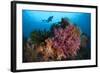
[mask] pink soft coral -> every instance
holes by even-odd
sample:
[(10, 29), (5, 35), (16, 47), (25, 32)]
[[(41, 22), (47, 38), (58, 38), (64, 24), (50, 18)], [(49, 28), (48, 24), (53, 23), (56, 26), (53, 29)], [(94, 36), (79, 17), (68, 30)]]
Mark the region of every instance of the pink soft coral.
[(64, 28), (58, 27), (60, 28), (54, 28), (54, 37), (52, 38), (53, 42), (53, 47), (55, 48), (62, 49), (64, 54), (66, 55), (66, 58), (75, 57), (77, 54), (77, 52), (80, 48), (80, 30), (73, 25), (68, 25), (67, 27), (63, 29)]

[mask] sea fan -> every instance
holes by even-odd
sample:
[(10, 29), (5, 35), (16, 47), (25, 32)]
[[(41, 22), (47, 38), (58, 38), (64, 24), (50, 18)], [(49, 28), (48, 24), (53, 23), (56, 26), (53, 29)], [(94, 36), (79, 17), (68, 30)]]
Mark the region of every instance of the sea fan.
[(64, 53), (65, 54), (67, 59), (73, 57), (75, 57), (77, 54), (77, 52), (80, 48), (80, 30), (78, 28), (73, 25), (68, 25), (67, 27), (63, 29), (64, 28), (58, 27), (60, 28), (54, 28), (54, 37), (52, 38), (53, 42), (53, 47), (58, 49), (62, 49)]

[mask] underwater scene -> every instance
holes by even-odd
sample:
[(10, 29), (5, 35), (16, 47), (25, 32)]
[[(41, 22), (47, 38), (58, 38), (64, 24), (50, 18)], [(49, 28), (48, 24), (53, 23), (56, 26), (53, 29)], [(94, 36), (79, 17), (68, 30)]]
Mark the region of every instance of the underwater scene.
[(91, 59), (91, 14), (89, 13), (72, 12), (52, 11), (45, 11), (27, 10), (22, 10), (22, 29), (23, 37), (22, 35), (23, 51), (23, 60), (22, 60), (24, 63), (29, 62), (42, 62), (59, 61), (80, 60), (84, 60)]

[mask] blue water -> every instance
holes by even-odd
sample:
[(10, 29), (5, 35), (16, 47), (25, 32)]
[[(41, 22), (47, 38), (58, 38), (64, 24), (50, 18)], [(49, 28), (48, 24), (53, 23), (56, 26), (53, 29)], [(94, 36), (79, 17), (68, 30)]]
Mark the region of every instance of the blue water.
[[(41, 11), (27, 10), (23, 10), (22, 13), (22, 18), (23, 32), (23, 36), (26, 38), (28, 38), (33, 30), (45, 30), (43, 29), (48, 30), (49, 30), (52, 24), (57, 22), (61, 21), (61, 18), (66, 17), (69, 19), (70, 19), (70, 21), (78, 26), (81, 30), (83, 32), (89, 36), (91, 35), (91, 14), (89, 13), (85, 13), (71, 12), (51, 12), (47, 11), (49, 12), (45, 11)], [(53, 16), (53, 18), (51, 22), (48, 22), (42, 20), (46, 20), (51, 16)]]

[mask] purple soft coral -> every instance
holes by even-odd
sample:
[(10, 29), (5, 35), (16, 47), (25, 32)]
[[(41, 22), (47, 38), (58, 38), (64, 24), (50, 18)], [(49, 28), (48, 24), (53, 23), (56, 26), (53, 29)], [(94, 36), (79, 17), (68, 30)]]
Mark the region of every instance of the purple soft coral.
[(60, 28), (54, 28), (54, 37), (52, 38), (53, 42), (53, 47), (55, 48), (62, 49), (64, 53), (66, 56), (66, 58), (73, 57), (77, 55), (77, 52), (80, 48), (80, 30), (73, 25), (68, 25), (67, 27), (63, 29), (64, 28), (58, 27)]

